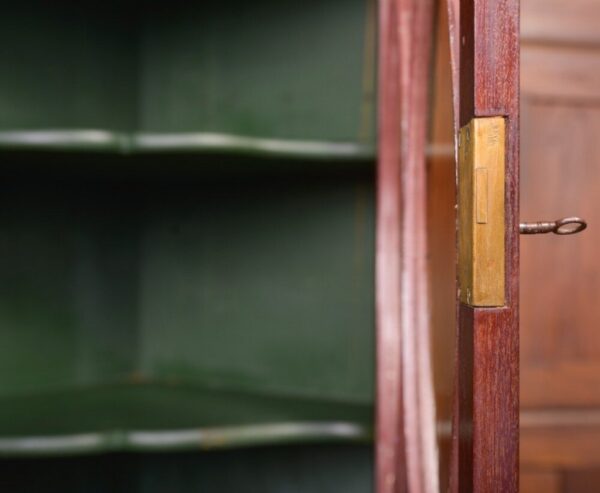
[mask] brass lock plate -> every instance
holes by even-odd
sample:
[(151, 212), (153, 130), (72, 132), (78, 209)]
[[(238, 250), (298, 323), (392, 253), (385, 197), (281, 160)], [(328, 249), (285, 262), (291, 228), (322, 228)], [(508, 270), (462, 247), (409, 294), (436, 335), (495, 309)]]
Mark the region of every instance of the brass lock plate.
[(461, 129), (459, 139), (458, 214), (459, 219), (458, 248), (458, 269), (459, 297), (461, 302), (472, 306), (491, 307), (503, 306), (505, 302), (505, 121), (503, 117), (482, 117), (473, 119)]

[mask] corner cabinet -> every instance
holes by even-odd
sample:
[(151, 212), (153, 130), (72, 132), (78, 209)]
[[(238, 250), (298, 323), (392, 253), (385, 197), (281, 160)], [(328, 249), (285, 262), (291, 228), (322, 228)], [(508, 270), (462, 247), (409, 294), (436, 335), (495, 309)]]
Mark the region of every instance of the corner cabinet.
[(0, 445), (3, 491), (172, 491), (341, 491), (362, 493), (371, 489), (374, 358), (374, 322), (375, 4), (369, 0), (326, 1), (186, 2), (25, 1), (5, 6), (0, 21), (0, 294)]
[[(514, 493), (518, 492), (519, 402), (519, 233), (573, 233), (586, 228), (581, 218), (519, 223), (519, 0), (258, 0), (254, 2), (25, 0), (4, 6), (0, 26), (0, 490), (13, 493), (56, 492), (376, 493)], [(490, 284), (496, 287), (492, 299), (472, 293), (486, 293)], [(573, 221), (578, 228), (559, 231)]]

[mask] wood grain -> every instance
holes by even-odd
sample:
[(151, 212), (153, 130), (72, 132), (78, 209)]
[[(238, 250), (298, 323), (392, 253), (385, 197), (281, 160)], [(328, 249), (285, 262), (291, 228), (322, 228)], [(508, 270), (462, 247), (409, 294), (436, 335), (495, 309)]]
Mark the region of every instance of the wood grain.
[(518, 361), (513, 357), (518, 350), (518, 342), (515, 338), (505, 339), (506, 328), (517, 326), (515, 311), (507, 308), (475, 308), (461, 304), (459, 312), (459, 353), (461, 358), (458, 372), (459, 384), (458, 406), (459, 410), (459, 429), (458, 433), (459, 449), (458, 465), (459, 469), (458, 492), (518, 492), (518, 410), (513, 406), (518, 400), (518, 387), (514, 385), (518, 377)]
[(509, 493), (518, 491), (518, 362), (518, 277), (519, 235), (518, 231), (519, 122), (519, 2), (515, 0), (460, 0), (460, 84), (459, 89), (460, 125), (465, 125), (474, 117), (501, 116), (506, 118), (505, 249), (506, 255), (505, 274), (506, 308), (474, 308), (462, 305), (459, 310), (458, 374), (456, 410), (458, 429), (453, 432), (454, 438), (458, 444), (456, 472), (458, 477), (452, 483), (455, 492), (496, 492)]
[(460, 13), (460, 125), (465, 126), (473, 116), (507, 116), (515, 118), (518, 114), (519, 86), (519, 2), (515, 0), (461, 0)]
[(400, 53), (398, 31), (395, 27), (397, 22), (397, 1), (388, 0), (380, 2), (379, 21), (379, 88), (378, 95), (379, 117), (377, 185), (376, 292), (376, 323), (377, 337), (376, 364), (377, 384), (376, 407), (376, 468), (375, 477), (377, 493), (393, 493), (407, 489), (407, 475), (404, 457), (406, 445), (402, 425), (402, 413), (401, 318), (401, 280), (400, 276), (401, 262), (401, 168), (400, 164), (401, 150), (398, 137), (401, 132), (401, 119), (398, 114), (401, 103), (400, 76)]
[(381, 0), (379, 12), (379, 133), (378, 137), (376, 283), (377, 361), (376, 456), (376, 488), (378, 493), (413, 492), (433, 493), (438, 491), (435, 446), (434, 404), (431, 375), (427, 293), (426, 234), (425, 153), (428, 87), (433, 11), (433, 2), (429, 0)]

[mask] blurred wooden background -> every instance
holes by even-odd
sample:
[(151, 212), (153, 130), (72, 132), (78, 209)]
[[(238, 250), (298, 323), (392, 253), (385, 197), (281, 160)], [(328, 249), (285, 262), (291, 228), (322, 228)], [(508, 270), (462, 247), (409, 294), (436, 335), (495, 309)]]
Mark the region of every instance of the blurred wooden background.
[[(600, 0), (522, 0), (521, 121), (521, 220), (532, 221), (579, 215), (588, 220), (589, 228), (581, 235), (562, 237), (552, 235), (526, 236), (521, 240), (521, 493), (600, 493), (600, 254), (596, 252), (600, 244)], [(429, 183), (428, 203), (434, 372), (440, 443), (443, 487), (449, 458), (449, 423), (452, 411), (453, 368), (454, 348), (454, 167), (451, 100), (446, 15), (442, 7), (438, 19), (428, 169)]]
[(588, 220), (589, 229), (579, 236), (565, 237), (552, 236), (522, 237), (521, 245), (521, 492), (526, 493), (588, 493), (600, 491), (600, 257), (597, 252), (600, 234), (600, 0), (522, 0), (522, 41), (521, 84), (522, 127), (521, 220), (554, 219), (569, 215), (580, 215)]

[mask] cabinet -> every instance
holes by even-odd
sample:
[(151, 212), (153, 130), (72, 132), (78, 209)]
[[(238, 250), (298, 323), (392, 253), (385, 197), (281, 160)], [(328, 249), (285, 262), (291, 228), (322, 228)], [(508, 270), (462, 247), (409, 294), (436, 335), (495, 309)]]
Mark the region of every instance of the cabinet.
[[(370, 488), (373, 383), (374, 141), (374, 5), (363, 0), (307, 2), (101, 2), (89, 0), (78, 3), (26, 1), (6, 6), (0, 21), (0, 153), (0, 453), (11, 492), (39, 481), (58, 491), (155, 491), (184, 491), (205, 481), (212, 468), (222, 471), (220, 491), (240, 491), (254, 480), (264, 482), (264, 492), (288, 473), (306, 491), (352, 491)], [(314, 468), (329, 464), (328, 474), (313, 474), (314, 457), (323, 457)], [(104, 477), (107, 467), (118, 471), (110, 481)], [(268, 478), (264, 463), (281, 474)]]

